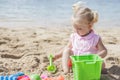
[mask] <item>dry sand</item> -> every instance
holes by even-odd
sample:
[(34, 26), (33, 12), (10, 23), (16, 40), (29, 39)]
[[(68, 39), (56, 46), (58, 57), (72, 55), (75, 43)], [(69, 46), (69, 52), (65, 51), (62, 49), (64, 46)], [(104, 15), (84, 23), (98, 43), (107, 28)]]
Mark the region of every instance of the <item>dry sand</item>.
[[(45, 28), (41, 27), (37, 28), (19, 28), (21, 29), (15, 28), (2, 28), (1, 26), (0, 31), (0, 75), (5, 74), (3, 75), (7, 75), (15, 73), (19, 71), (21, 71), (25, 73), (26, 74), (35, 74), (33, 73), (40, 74), (46, 74), (49, 76), (56, 76), (61, 75), (65, 76), (65, 80), (73, 80), (72, 77), (72, 76), (74, 74), (70, 73), (69, 75), (63, 75), (63, 73), (61, 65), (61, 59), (58, 60), (53, 63), (57, 66), (58, 70), (55, 74), (50, 74), (52, 73), (47, 72), (46, 68), (49, 63), (47, 56), (52, 53), (54, 54), (56, 53), (63, 47), (67, 44), (69, 37), (72, 31), (72, 28), (67, 27), (65, 28)], [(120, 28), (116, 27), (112, 28), (97, 28), (95, 29), (98, 34), (102, 37), (104, 43), (108, 50), (108, 54), (106, 58), (105, 57), (106, 66), (109, 70), (110, 74), (111, 72), (112, 77), (108, 74), (104, 75), (101, 76), (101, 80), (120, 80), (120, 32)], [(69, 77), (71, 77), (71, 78), (67, 79)], [(117, 79), (114, 79), (115, 77)], [(112, 78), (113, 76), (114, 78)]]

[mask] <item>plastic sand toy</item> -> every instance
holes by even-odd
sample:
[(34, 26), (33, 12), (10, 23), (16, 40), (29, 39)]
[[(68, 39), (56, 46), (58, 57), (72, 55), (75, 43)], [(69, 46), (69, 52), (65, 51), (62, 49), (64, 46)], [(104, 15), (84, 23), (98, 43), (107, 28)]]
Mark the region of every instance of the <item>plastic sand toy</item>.
[(45, 79), (49, 77), (45, 74), (42, 74), (40, 77), (43, 79)]
[(30, 80), (30, 78), (26, 75), (22, 75), (24, 76), (20, 76), (16, 79), (19, 80)]
[(52, 61), (53, 57), (54, 56), (50, 55), (49, 58), (50, 65), (48, 67), (47, 65), (47, 70), (50, 72), (55, 73), (56, 71), (56, 67), (53, 63)]
[(72, 62), (70, 58), (68, 61), (68, 67), (71, 68), (72, 68)]
[(43, 79), (41, 80), (64, 80), (64, 77), (63, 76), (59, 76), (57, 77), (51, 77)]
[(93, 54), (89, 54), (89, 55), (74, 56), (70, 56), (72, 60), (72, 64), (74, 64), (72, 66), (74, 78), (74, 80), (100, 80), (101, 72), (102, 64), (103, 60), (101, 59), (102, 58), (97, 55)]
[(41, 80), (40, 75), (36, 74), (34, 74), (30, 76), (30, 80)]
[(17, 80), (19, 76), (23, 76), (25, 74), (22, 72), (18, 72), (18, 73), (7, 76), (0, 76), (0, 80)]

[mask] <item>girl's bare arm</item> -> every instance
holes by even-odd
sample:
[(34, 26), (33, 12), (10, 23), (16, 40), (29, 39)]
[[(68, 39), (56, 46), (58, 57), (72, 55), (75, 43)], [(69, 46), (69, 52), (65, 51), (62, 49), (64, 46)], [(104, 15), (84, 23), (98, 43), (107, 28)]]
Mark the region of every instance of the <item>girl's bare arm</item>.
[(101, 38), (100, 38), (98, 42), (97, 47), (99, 51), (98, 55), (102, 57), (103, 59), (107, 54), (107, 50), (103, 44)]

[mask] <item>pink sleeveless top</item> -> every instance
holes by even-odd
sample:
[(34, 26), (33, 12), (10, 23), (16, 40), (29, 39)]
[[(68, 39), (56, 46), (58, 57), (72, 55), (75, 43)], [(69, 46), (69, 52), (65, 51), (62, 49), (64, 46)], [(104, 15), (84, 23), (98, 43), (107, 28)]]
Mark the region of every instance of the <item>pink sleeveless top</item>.
[(70, 37), (70, 39), (72, 43), (72, 50), (74, 54), (74, 55), (78, 55), (91, 54), (96, 54), (98, 51), (97, 47), (96, 47), (98, 43), (100, 36), (94, 33), (94, 31), (93, 31), (86, 36), (82, 37), (76, 33), (72, 33)]

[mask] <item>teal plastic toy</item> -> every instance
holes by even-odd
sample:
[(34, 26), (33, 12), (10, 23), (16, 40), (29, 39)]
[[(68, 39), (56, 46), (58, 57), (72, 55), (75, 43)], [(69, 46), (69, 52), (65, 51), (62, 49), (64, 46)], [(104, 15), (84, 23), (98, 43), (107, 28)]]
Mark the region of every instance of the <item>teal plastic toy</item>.
[(19, 80), (17, 79), (19, 76), (23, 76), (25, 74), (22, 72), (18, 72), (18, 73), (7, 76), (0, 76), (0, 80)]
[(30, 80), (41, 80), (40, 75), (36, 74), (34, 74), (30, 76)]
[(50, 72), (55, 73), (56, 71), (56, 67), (53, 63), (52, 61), (53, 57), (54, 56), (50, 55), (49, 58), (50, 65), (48, 67), (47, 65), (47, 70)]

